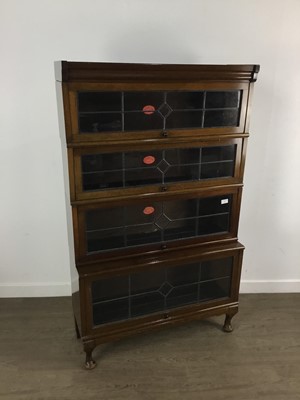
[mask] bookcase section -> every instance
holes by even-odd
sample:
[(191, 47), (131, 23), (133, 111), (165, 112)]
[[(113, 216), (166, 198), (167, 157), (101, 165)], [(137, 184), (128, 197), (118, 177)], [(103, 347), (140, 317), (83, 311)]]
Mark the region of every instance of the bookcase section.
[(237, 240), (238, 226), (253, 85), (259, 70), (258, 65), (167, 65), (91, 63), (62, 61), (56, 63), (58, 92), (62, 98), (60, 117), (65, 128), (62, 134), (67, 149), (63, 153), (68, 170), (72, 219), (68, 219), (68, 226), (73, 232), (75, 265), (71, 265), (73, 292), (73, 305), (77, 337), (82, 340), (86, 356), (85, 367), (92, 370), (96, 364), (92, 356), (93, 349), (99, 344), (131, 335), (200, 318), (225, 314), (224, 332), (232, 332), (231, 318), (238, 312), (238, 299), (243, 247)]

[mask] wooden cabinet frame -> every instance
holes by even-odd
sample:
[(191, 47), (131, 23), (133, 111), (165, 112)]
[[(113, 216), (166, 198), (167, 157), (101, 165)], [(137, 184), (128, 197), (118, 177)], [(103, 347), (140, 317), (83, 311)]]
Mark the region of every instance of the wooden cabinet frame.
[[(162, 144), (158, 142), (150, 144), (140, 144), (138, 141), (131, 145), (115, 146), (105, 144), (101, 146), (74, 148), (72, 150), (73, 153), (72, 158), (74, 165), (73, 171), (69, 174), (73, 176), (72, 180), (76, 183), (72, 198), (73, 201), (95, 199), (120, 197), (125, 196), (136, 196), (144, 194), (165, 192), (178, 193), (187, 190), (196, 190), (201, 187), (228, 185), (233, 184), (242, 183), (243, 175), (243, 167), (244, 163), (243, 156), (243, 150), (247, 138), (235, 138), (233, 139), (223, 139), (207, 141), (178, 142), (174, 141), (170, 144)], [(234, 163), (234, 172), (233, 177), (218, 178), (212, 179), (206, 179), (195, 181), (184, 181), (175, 183), (171, 183), (141, 186), (137, 187), (109, 189), (94, 191), (83, 191), (81, 159), (81, 155), (103, 153), (113, 153), (130, 151), (132, 152), (161, 150), (170, 148), (174, 149), (179, 148), (179, 149), (199, 147), (215, 147), (225, 145), (236, 145), (236, 155)]]
[(241, 271), (242, 260), (244, 247), (238, 243), (231, 245), (225, 245), (208, 249), (195, 249), (191, 252), (186, 251), (180, 254), (175, 251), (171, 252), (162, 258), (158, 257), (156, 260), (156, 264), (153, 268), (159, 268), (166, 266), (175, 266), (189, 262), (198, 262), (226, 257), (233, 257), (233, 270), (231, 284), (230, 296), (224, 299), (214, 300), (170, 310), (166, 313), (158, 313), (136, 318), (126, 321), (112, 323), (101, 326), (94, 326), (93, 323), (91, 285), (94, 280), (97, 280), (138, 271), (149, 269), (149, 263), (147, 259), (144, 262), (140, 259), (137, 260), (133, 259), (134, 265), (127, 264), (121, 269), (116, 262), (107, 263), (105, 267), (97, 271), (97, 273), (85, 273), (82, 279), (85, 288), (82, 295), (81, 301), (86, 304), (87, 313), (85, 322), (84, 341), (96, 340), (98, 344), (118, 338), (124, 335), (129, 335), (148, 330), (150, 324), (153, 329), (160, 327), (161, 323), (165, 326), (171, 325), (202, 317), (208, 309), (217, 313), (229, 308), (233, 311), (237, 312), (238, 306), (239, 282)]
[(75, 246), (78, 250), (77, 257), (77, 261), (82, 262), (101, 259), (103, 260), (115, 257), (125, 256), (129, 254), (144, 253), (148, 251), (165, 251), (179, 246), (183, 247), (193, 244), (206, 243), (223, 240), (236, 238), (237, 234), (242, 191), (241, 184), (234, 186), (229, 186), (214, 188), (206, 188), (201, 191), (197, 190), (185, 192), (183, 191), (179, 194), (162, 194), (146, 198), (149, 203), (162, 200), (166, 201), (171, 200), (195, 198), (204, 198), (208, 197), (232, 195), (232, 201), (229, 228), (229, 232), (224, 233), (212, 234), (201, 237), (163, 242), (163, 248), (161, 243), (153, 244), (148, 244), (144, 246), (129, 248), (122, 250), (115, 250), (88, 254), (86, 246), (85, 227), (86, 226), (85, 215), (85, 211), (101, 208), (106, 208), (138, 204), (145, 201), (142, 196), (136, 198), (118, 199), (111, 199), (111, 202), (102, 201), (74, 207), (74, 211), (77, 215), (78, 227), (75, 231), (78, 233), (77, 242)]
[[(167, 84), (152, 84), (142, 83), (136, 84), (118, 83), (114, 84), (106, 83), (85, 83), (67, 84), (66, 87), (67, 104), (69, 105), (70, 131), (68, 136), (69, 142), (77, 143), (130, 140), (141, 140), (145, 139), (150, 140), (159, 139), (163, 140), (167, 137), (172, 139), (179, 138), (188, 138), (186, 137), (198, 138), (206, 135), (211, 136), (239, 134), (245, 133), (246, 115), (249, 93), (249, 83), (217, 82), (219, 83), (212, 82), (208, 83), (185, 83), (184, 85), (171, 83)], [(242, 96), (238, 127), (233, 127), (201, 128), (187, 129), (167, 129), (166, 131), (160, 130), (116, 132), (104, 133), (79, 133), (77, 94), (80, 91), (89, 91), (93, 92), (102, 91), (153, 91), (180, 90), (192, 90), (242, 90)]]
[[(69, 173), (69, 185), (72, 219), (68, 216), (68, 232), (73, 231), (75, 263), (71, 265), (72, 287), (72, 299), (77, 337), (82, 339), (86, 357), (85, 368), (91, 369), (97, 366), (91, 355), (95, 347), (102, 343), (135, 334), (211, 316), (225, 314), (224, 332), (232, 332), (231, 320), (238, 310), (239, 287), (244, 246), (237, 241), (239, 218), (253, 88), (259, 69), (259, 65), (179, 65), (71, 62), (56, 62), (56, 76), (60, 109), (61, 136), (65, 149), (63, 153), (65, 176)], [(204, 301), (197, 297), (198, 303), (172, 308), (167, 312), (160, 312), (96, 326), (93, 325), (92, 282), (110, 277), (117, 277), (136, 272), (175, 266), (183, 266), (189, 263), (232, 256), (234, 260), (231, 278), (230, 296), (209, 301)], [(214, 197), (213, 196), (232, 195), (229, 231), (163, 242), (158, 242), (88, 254), (86, 246), (86, 211), (143, 204), (147, 202)], [(236, 144), (236, 153), (233, 176), (201, 180), (202, 174), (187, 175), (200, 180), (180, 181), (172, 183), (127, 186), (127, 181), (123, 179), (123, 187), (111, 188), (109, 184), (104, 190), (83, 191), (81, 163), (81, 155), (104, 153), (116, 153), (152, 151), (164, 149), (186, 149), (200, 147), (214, 147)], [(128, 111), (124, 94), (120, 94), (122, 109), (110, 112), (122, 115), (122, 121), (108, 118), (109, 123), (117, 122), (109, 132), (98, 133), (103, 127), (101, 118), (88, 119), (82, 130), (96, 129), (96, 132), (79, 133), (78, 92), (134, 92), (177, 91), (181, 92), (202, 91), (242, 91), (241, 101), (232, 107), (226, 101), (219, 98), (215, 104), (223, 104), (214, 108), (205, 101), (207, 93), (202, 95), (203, 103), (183, 104), (183, 111), (194, 109), (200, 114), (195, 119), (180, 121), (175, 118), (169, 125), (177, 128), (163, 129), (146, 129), (144, 125), (138, 125), (134, 119), (127, 129), (124, 113)], [(234, 109), (233, 117), (228, 114), (215, 114), (212, 120), (206, 120), (206, 111), (223, 111), (227, 109)], [(178, 109), (165, 105), (170, 110), (163, 118), (163, 127), (168, 126), (167, 116)], [(82, 113), (106, 113), (92, 105), (90, 109)], [(129, 108), (129, 112), (141, 112), (146, 107), (145, 103), (141, 109)], [(165, 94), (159, 108), (168, 101), (169, 94)], [(181, 225), (175, 226), (182, 238)], [(228, 124), (237, 122), (237, 126), (224, 126)], [(202, 118), (199, 129), (194, 127)], [(200, 286), (201, 270), (197, 282)], [(121, 126), (124, 131), (115, 131)], [(101, 223), (106, 217), (101, 215)], [(145, 129), (135, 130), (141, 126)], [(125, 162), (121, 165), (124, 171)]]

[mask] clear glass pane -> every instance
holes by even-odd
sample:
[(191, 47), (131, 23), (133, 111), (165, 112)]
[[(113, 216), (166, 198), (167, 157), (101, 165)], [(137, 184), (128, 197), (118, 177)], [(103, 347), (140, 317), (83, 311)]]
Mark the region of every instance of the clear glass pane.
[(129, 315), (129, 308), (128, 299), (115, 300), (114, 301), (102, 302), (98, 303), (93, 306), (93, 321), (94, 325), (99, 325), (118, 321), (128, 319)]
[(129, 170), (125, 171), (125, 185), (126, 187), (135, 186), (142, 186), (152, 184), (161, 184), (162, 182), (162, 173), (156, 168), (142, 168), (144, 169), (139, 169)]
[(123, 226), (124, 222), (123, 215), (123, 207), (116, 207), (114, 208), (99, 208), (94, 210), (90, 210), (86, 212), (86, 227), (87, 231), (97, 230), (101, 227), (107, 229), (119, 227)]
[(206, 98), (205, 107), (208, 108), (238, 108), (240, 104), (240, 91), (208, 91), (206, 94)]
[(153, 224), (142, 224), (144, 225), (134, 226), (130, 226), (126, 228), (126, 239), (127, 245), (128, 247), (132, 246), (145, 245), (143, 244), (156, 243), (161, 242), (161, 233), (157, 226)]
[(199, 276), (199, 263), (194, 263), (196, 264), (190, 264), (189, 263), (188, 268), (185, 266), (178, 266), (170, 268), (167, 269), (167, 280), (172, 286), (176, 286), (192, 284), (196, 282), (198, 282)]
[(202, 148), (202, 152), (201, 159), (202, 163), (221, 161), (234, 161), (235, 159), (236, 149), (236, 145), (226, 145), (226, 146), (204, 147)]
[(81, 157), (82, 163), (82, 171), (85, 173), (106, 171), (122, 169), (122, 153), (104, 153), (100, 154), (94, 154), (84, 155)]
[(128, 318), (129, 305), (128, 300), (129, 293), (128, 276), (125, 275), (121, 276), (105, 279), (92, 282), (91, 290), (92, 294), (93, 310), (93, 320), (95, 325), (111, 322)]
[(119, 249), (125, 247), (125, 241), (126, 239), (124, 235), (124, 228), (116, 228), (114, 229), (100, 230), (92, 232), (86, 232), (87, 248), (88, 253), (98, 252), (115, 249)]
[(135, 317), (161, 311), (164, 309), (164, 298), (159, 292), (156, 292), (152, 293), (148, 293), (139, 295), (132, 297), (131, 302), (131, 313), (132, 317)]
[(202, 262), (201, 267), (201, 281), (203, 281), (221, 278), (227, 277), (231, 276), (232, 272), (233, 262), (233, 257), (229, 257), (227, 258), (226, 258), (210, 260)]
[(203, 198), (199, 199), (199, 216), (205, 216), (215, 214), (224, 213), (228, 213), (230, 209), (231, 205), (231, 203), (232, 195), (225, 195), (223, 196), (219, 196)]
[(225, 126), (231, 127), (238, 126), (239, 122), (239, 111), (238, 109), (235, 109), (231, 110), (215, 110), (205, 111), (204, 123), (204, 127), (220, 127), (222, 126), (227, 127)]
[(165, 229), (164, 234), (164, 239), (167, 241), (184, 239), (193, 237), (197, 236), (196, 224), (197, 218), (193, 218), (191, 219), (175, 221), (171, 221)]
[(121, 102), (121, 92), (78, 92), (78, 113), (93, 112), (121, 111), (122, 107)]
[(179, 92), (168, 92), (167, 94), (167, 98), (166, 100), (168, 105), (174, 110), (198, 109), (203, 109), (203, 102), (204, 92), (199, 91), (187, 92), (177, 91)]
[(201, 128), (202, 126), (202, 121), (203, 111), (173, 111), (166, 119), (166, 128), (169, 129), (197, 128)]
[(198, 290), (198, 285), (196, 284), (191, 284), (189, 285), (181, 286), (173, 288), (173, 289), (168, 296), (166, 300), (167, 306), (168, 308), (172, 308), (179, 307), (190, 304), (193, 304), (197, 302)]
[(112, 300), (125, 297), (129, 295), (128, 280), (128, 276), (125, 275), (121, 276), (94, 281), (92, 284), (92, 294), (93, 302)]
[(80, 132), (85, 133), (97, 133), (115, 131), (122, 131), (122, 113), (96, 113), (94, 114), (83, 114), (79, 115), (79, 128)]
[(177, 220), (184, 219), (197, 216), (197, 207), (198, 199), (196, 198), (192, 198), (194, 199), (177, 200), (166, 202), (164, 202), (164, 214), (171, 220)]
[(131, 275), (131, 294), (134, 295), (138, 294), (143, 293), (158, 291), (165, 279), (166, 273), (165, 268), (157, 268), (150, 270), (145, 270), (141, 272), (136, 272)]
[(197, 165), (187, 165), (185, 166), (173, 166), (169, 167), (167, 171), (165, 173), (165, 180), (164, 178), (165, 183), (179, 182), (190, 181), (199, 180), (199, 166)]
[(150, 114), (146, 114), (142, 112), (129, 112), (124, 114), (124, 131), (150, 130), (163, 129), (163, 118), (158, 112), (154, 112)]
[(223, 214), (225, 215), (220, 215), (208, 217), (203, 217), (197, 221), (200, 223), (198, 225), (198, 235), (201, 236), (219, 233), (224, 233), (229, 231), (229, 214)]
[(208, 179), (226, 177), (232, 177), (234, 174), (234, 162), (213, 162), (215, 163), (203, 164), (201, 170), (200, 179)]
[(198, 148), (190, 148), (188, 149), (169, 149), (165, 150), (165, 160), (171, 165), (175, 165), (190, 164), (199, 163), (200, 155), (200, 149)]
[(82, 180), (83, 182), (83, 191), (95, 191), (109, 189), (118, 188), (122, 187), (123, 183), (123, 179), (122, 170), (117, 171), (108, 171), (91, 173), (87, 174), (83, 174)]
[(208, 281), (200, 283), (200, 301), (208, 301), (217, 299), (221, 298), (225, 298), (230, 296), (230, 292), (231, 282), (230, 278), (223, 278), (225, 279), (220, 279), (212, 281)]

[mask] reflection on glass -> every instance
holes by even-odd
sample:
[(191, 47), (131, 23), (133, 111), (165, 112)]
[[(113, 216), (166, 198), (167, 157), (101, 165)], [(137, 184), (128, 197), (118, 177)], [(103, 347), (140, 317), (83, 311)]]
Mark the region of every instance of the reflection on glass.
[(110, 131), (118, 131), (122, 130), (122, 117), (121, 113), (101, 113), (97, 114), (84, 114), (79, 116), (79, 126), (80, 132), (85, 133), (87, 132), (92, 133), (96, 133)]

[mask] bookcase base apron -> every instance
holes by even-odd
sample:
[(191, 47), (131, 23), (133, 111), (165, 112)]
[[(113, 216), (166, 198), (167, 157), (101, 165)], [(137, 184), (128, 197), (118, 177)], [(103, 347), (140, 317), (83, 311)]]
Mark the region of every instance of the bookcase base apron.
[(207, 318), (215, 316), (225, 315), (224, 323), (219, 327), (225, 332), (229, 333), (233, 331), (233, 328), (231, 324), (231, 320), (238, 312), (238, 303), (231, 303), (224, 305), (206, 308), (190, 312), (186, 311), (185, 316), (171, 317), (163, 317), (151, 323), (141, 323), (131, 328), (125, 326), (123, 330), (112, 331), (106, 334), (96, 333), (94, 335), (81, 338), (86, 355), (85, 368), (89, 370), (94, 368), (98, 365), (92, 354), (94, 349), (98, 346), (105, 343), (120, 340), (127, 337), (156, 330), (165, 327), (169, 327), (181, 324), (195, 320), (207, 319)]

